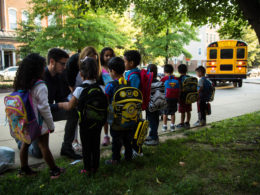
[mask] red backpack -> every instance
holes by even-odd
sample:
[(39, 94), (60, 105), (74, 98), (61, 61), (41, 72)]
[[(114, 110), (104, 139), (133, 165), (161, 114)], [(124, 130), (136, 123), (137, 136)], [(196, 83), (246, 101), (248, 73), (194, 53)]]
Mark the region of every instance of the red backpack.
[(150, 72), (150, 70), (147, 70), (143, 69), (139, 72), (133, 72), (129, 74), (127, 79), (129, 82), (131, 74), (139, 74), (140, 76), (140, 89), (142, 93), (143, 97), (142, 110), (146, 110), (148, 107), (150, 99), (151, 88), (151, 84), (153, 79), (153, 72)]

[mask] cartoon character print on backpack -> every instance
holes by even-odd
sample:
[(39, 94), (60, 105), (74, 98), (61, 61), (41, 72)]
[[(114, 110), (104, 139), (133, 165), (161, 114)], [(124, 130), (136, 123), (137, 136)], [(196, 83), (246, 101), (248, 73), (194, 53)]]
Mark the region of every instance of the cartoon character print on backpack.
[(110, 113), (113, 113), (113, 119), (108, 122), (112, 125), (113, 125), (113, 129), (118, 130), (127, 130), (136, 126), (137, 122), (140, 120), (141, 116), (142, 108), (141, 110), (142, 102), (142, 95), (140, 90), (136, 88), (132, 87), (129, 86), (127, 82), (124, 78), (120, 78), (120, 80), (118, 81), (113, 81), (113, 83), (116, 87), (115, 88), (111, 106), (110, 107)]
[(103, 126), (105, 123), (107, 119), (107, 112), (108, 104), (107, 99), (101, 88), (100, 88), (98, 84), (86, 84), (86, 83), (81, 85), (82, 88), (84, 88), (79, 98), (78, 103), (78, 111), (80, 120), (80, 125), (84, 127), (86, 124), (86, 128), (91, 129), (95, 128), (98, 126)]
[(173, 99), (178, 100), (179, 96), (180, 88), (179, 82), (177, 78), (171, 75), (168, 79), (164, 82), (165, 88), (166, 99)]
[(199, 96), (197, 89), (198, 83), (198, 79), (194, 77), (188, 76), (183, 76), (179, 79), (183, 81), (181, 81), (181, 100), (185, 102), (185, 104), (191, 104), (197, 101)]
[[(28, 144), (29, 144), (34, 140), (41, 135), (42, 121), (42, 119), (40, 115), (38, 117), (38, 122), (35, 115), (33, 107), (32, 99), (31, 95), (30, 90), (26, 91), (20, 90), (21, 91), (14, 92), (4, 98), (5, 110), (8, 122), (9, 122), (10, 132), (11, 136), (19, 140)], [(45, 82), (40, 80), (33, 85), (35, 86), (41, 83)]]

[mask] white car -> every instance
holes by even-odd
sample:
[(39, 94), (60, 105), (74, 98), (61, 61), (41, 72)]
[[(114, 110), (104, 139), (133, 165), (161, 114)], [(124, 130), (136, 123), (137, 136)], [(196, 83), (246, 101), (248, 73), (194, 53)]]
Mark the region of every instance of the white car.
[(14, 80), (14, 78), (15, 78), (18, 67), (19, 66), (13, 66), (9, 67), (5, 69), (2, 71), (0, 71), (0, 81), (9, 80)]

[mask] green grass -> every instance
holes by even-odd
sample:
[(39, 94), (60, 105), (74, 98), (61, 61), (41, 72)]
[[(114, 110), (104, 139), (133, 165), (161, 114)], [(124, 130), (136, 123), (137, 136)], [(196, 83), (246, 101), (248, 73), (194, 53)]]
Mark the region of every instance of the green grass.
[[(212, 128), (205, 128), (198, 131), (186, 131), (186, 138), (175, 140), (169, 140), (156, 147), (145, 147), (144, 152), (145, 156), (130, 163), (122, 162), (119, 166), (104, 166), (104, 159), (102, 159), (100, 169), (97, 175), (93, 178), (84, 177), (78, 173), (83, 164), (79, 164), (72, 166), (68, 166), (69, 160), (62, 158), (57, 160), (57, 164), (67, 168), (67, 172), (58, 179), (53, 181), (49, 179), (48, 169), (43, 169), (36, 178), (17, 178), (14, 171), (0, 177), (0, 194), (103, 194), (111, 194), (115, 195), (120, 194), (126, 195), (143, 194), (147, 195), (151, 194), (256, 194), (260, 194), (260, 154), (259, 150), (260, 134), (260, 112), (258, 112), (212, 124)], [(180, 162), (186, 163), (181, 167)]]

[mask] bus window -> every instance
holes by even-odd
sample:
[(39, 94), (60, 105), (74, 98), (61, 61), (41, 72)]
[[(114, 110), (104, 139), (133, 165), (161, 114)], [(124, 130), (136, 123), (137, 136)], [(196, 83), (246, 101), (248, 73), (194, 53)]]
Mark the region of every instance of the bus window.
[(243, 48), (238, 48), (237, 51), (237, 59), (244, 59), (245, 57), (245, 49)]
[(211, 49), (210, 52), (210, 59), (217, 59), (217, 50), (215, 49)]
[(221, 49), (221, 59), (233, 59), (233, 49)]

